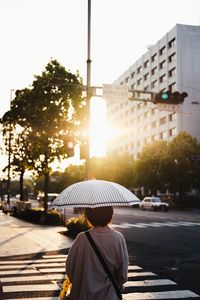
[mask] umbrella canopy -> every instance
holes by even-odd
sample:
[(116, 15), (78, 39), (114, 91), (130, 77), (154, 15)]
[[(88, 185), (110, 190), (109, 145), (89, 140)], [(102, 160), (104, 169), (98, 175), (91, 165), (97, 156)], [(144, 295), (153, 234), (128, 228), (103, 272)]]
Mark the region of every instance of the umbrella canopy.
[(54, 200), (50, 206), (50, 208), (55, 209), (62, 209), (65, 207), (89, 207), (91, 208), (107, 206), (131, 206), (137, 205), (141, 202), (135, 195), (126, 188), (119, 184), (113, 182), (100, 180), (88, 180), (73, 184), (68, 187), (61, 192), (58, 197)]

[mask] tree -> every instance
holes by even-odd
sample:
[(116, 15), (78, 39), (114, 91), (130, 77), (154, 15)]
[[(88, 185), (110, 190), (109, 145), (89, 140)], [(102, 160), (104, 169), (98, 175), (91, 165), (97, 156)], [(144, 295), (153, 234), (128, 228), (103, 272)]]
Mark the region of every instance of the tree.
[(169, 188), (174, 191), (178, 191), (180, 200), (185, 200), (185, 193), (191, 190), (191, 188), (199, 188), (200, 178), (200, 168), (199, 164), (194, 162), (192, 158), (196, 156), (200, 158), (200, 145), (195, 138), (191, 136), (186, 132), (181, 132), (178, 136), (173, 139), (168, 145), (167, 150), (167, 157), (168, 165), (166, 169), (166, 175), (169, 181)]
[(116, 152), (109, 155), (104, 158), (93, 158), (92, 161), (92, 166), (93, 174), (94, 178), (104, 180), (112, 181), (120, 184), (128, 188), (132, 187), (134, 175), (134, 170), (135, 162), (133, 158), (127, 153), (120, 154)]
[(146, 146), (143, 150), (138, 161), (136, 163), (136, 182), (137, 186), (142, 187), (143, 187), (147, 190), (150, 190), (152, 194), (156, 194), (157, 190), (159, 190), (163, 189), (164, 185), (163, 172), (163, 161), (165, 156), (166, 148), (167, 144), (163, 141), (155, 141), (155, 142), (151, 144)]
[(36, 75), (31, 87), (16, 91), (15, 99), (12, 102), (11, 109), (12, 119), (29, 133), (26, 135), (28, 159), (33, 169), (44, 176), (44, 190), (45, 198), (44, 205), (45, 211), (47, 208), (47, 197), (49, 186), (49, 177), (52, 171), (50, 165), (56, 158), (60, 159), (68, 156), (66, 146), (69, 139), (75, 138), (75, 132), (77, 127), (80, 108), (83, 102), (82, 93), (82, 81), (78, 73), (75, 75), (68, 71), (55, 60), (51, 60), (47, 65), (41, 75)]

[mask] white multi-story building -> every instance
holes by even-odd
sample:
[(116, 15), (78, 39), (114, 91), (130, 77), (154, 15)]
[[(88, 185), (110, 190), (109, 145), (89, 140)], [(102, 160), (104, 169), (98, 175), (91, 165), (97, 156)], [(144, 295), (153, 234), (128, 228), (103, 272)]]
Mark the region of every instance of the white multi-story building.
[(108, 120), (116, 130), (118, 134), (114, 135), (108, 146), (108, 152), (116, 150), (123, 152), (127, 151), (137, 159), (144, 146), (156, 140), (164, 140), (169, 141), (182, 131), (186, 131), (194, 137), (200, 140), (200, 26), (182, 25), (178, 24), (154, 45), (150, 47), (147, 52), (143, 55), (113, 83), (116, 84), (127, 85), (132, 90), (140, 90), (156, 92), (171, 90), (169, 91), (187, 92), (188, 96), (179, 108), (179, 112), (159, 110), (155, 104), (149, 102), (139, 101), (125, 101), (121, 98), (111, 99), (107, 99), (107, 114)]

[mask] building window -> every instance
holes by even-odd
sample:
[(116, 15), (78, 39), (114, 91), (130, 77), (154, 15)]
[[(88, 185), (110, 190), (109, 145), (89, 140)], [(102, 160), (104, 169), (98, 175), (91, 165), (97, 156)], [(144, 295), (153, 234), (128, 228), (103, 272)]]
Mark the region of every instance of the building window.
[(172, 68), (174, 69), (169, 70), (168, 74), (169, 78), (176, 75), (176, 68)]
[(132, 72), (131, 75), (132, 80), (135, 76), (135, 72)]
[(166, 139), (167, 137), (167, 131), (164, 131), (160, 133), (160, 139)]
[(155, 67), (151, 70), (151, 74), (154, 75), (156, 73), (157, 69), (157, 67)]
[(162, 75), (159, 79), (160, 83), (163, 83), (166, 79), (166, 74)]
[(168, 62), (170, 63), (174, 61), (176, 56), (174, 52), (173, 54), (168, 57)]
[(169, 49), (173, 47), (173, 45), (174, 47), (176, 43), (176, 39), (174, 37), (172, 40), (168, 42), (168, 47)]
[(149, 65), (149, 60), (148, 60), (144, 62), (144, 68), (147, 68)]
[(152, 54), (151, 61), (154, 62), (155, 61), (157, 57), (157, 53), (156, 52), (153, 56)]
[(144, 76), (144, 80), (147, 80), (149, 77), (149, 73), (146, 73)]
[(137, 74), (140, 74), (142, 67), (141, 66), (137, 68)]
[(166, 123), (166, 117), (164, 117), (160, 119), (160, 125), (162, 125)]
[(175, 121), (177, 117), (177, 114), (175, 113), (171, 113), (169, 116), (169, 121)]
[(177, 129), (175, 128), (173, 128), (169, 130), (169, 137), (171, 137), (176, 136), (177, 132)]
[(142, 82), (142, 78), (140, 78), (139, 80), (138, 78), (137, 85), (140, 85)]
[(159, 54), (160, 56), (166, 53), (166, 46), (164, 46), (159, 50)]
[(157, 80), (156, 80), (151, 83), (151, 87), (152, 89), (156, 87), (157, 83)]
[(149, 91), (149, 84), (148, 86), (144, 87), (144, 91)]
[(169, 89), (171, 92), (175, 92), (176, 90), (176, 83), (171, 83), (173, 84), (169, 85)]
[(152, 142), (153, 141), (159, 140), (159, 135), (157, 134), (153, 136), (152, 136), (151, 140), (152, 138)]
[(125, 80), (126, 83), (128, 83), (129, 78), (128, 76)]
[(162, 69), (166, 67), (166, 60), (162, 61), (159, 65), (159, 68)]
[(153, 121), (155, 122), (152, 122), (151, 126), (152, 128), (156, 128), (158, 125), (158, 121)]
[(131, 90), (132, 88), (134, 91), (135, 87), (135, 83), (134, 82), (131, 86)]

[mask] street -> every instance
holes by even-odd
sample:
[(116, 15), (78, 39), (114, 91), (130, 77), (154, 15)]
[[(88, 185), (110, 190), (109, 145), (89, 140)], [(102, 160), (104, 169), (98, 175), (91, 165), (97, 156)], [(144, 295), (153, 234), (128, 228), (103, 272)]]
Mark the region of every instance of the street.
[[(123, 233), (127, 243), (130, 263), (129, 270), (129, 280), (126, 284), (123, 298), (124, 300), (159, 299), (200, 299), (200, 289), (199, 285), (200, 273), (200, 218), (199, 211), (181, 212), (176, 211), (162, 212), (141, 211), (140, 209), (124, 208), (116, 208), (112, 224), (113, 228)], [(59, 283), (63, 279), (65, 270), (65, 262), (68, 250), (73, 241), (62, 235), (61, 234), (62, 228), (38, 226), (21, 221), (9, 216), (0, 215), (1, 229), (1, 240), (0, 263), (0, 279), (1, 286), (0, 295), (0, 299), (56, 300), (59, 292)], [(10, 228), (13, 232), (13, 236), (9, 238), (10, 232)], [(5, 255), (6, 247), (8, 255)], [(15, 248), (15, 253), (11, 248)], [(6, 234), (6, 239), (3, 240)]]
[(162, 276), (172, 279), (179, 283), (183, 287), (187, 287), (200, 294), (200, 288), (199, 284), (200, 278), (200, 211), (194, 211), (180, 212), (176, 211), (162, 212), (142, 211), (139, 209), (123, 209), (123, 214), (121, 209), (115, 209), (115, 217), (114, 215), (113, 223), (118, 225), (113, 227), (123, 233), (127, 242), (130, 257), (131, 261), (139, 264), (146, 268), (158, 273)]

